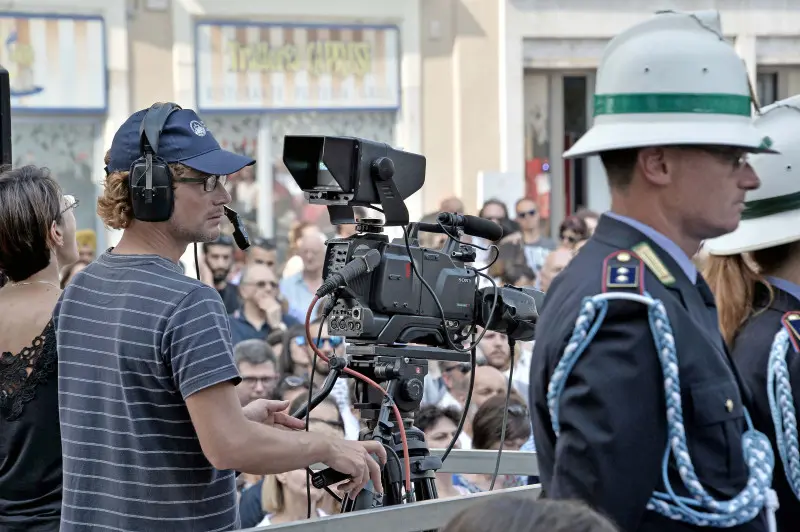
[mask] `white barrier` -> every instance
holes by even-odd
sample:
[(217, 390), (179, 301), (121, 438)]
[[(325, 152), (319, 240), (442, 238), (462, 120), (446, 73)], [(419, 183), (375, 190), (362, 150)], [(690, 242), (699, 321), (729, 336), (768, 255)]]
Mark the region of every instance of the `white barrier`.
[[(473, 504), (513, 494), (537, 499), (541, 491), (541, 484), (483, 492), (452, 498), (420, 502), (370, 510), (330, 516), (320, 519), (306, 520), (280, 525), (247, 529), (246, 532), (356, 532), (372, 530), (385, 530), (393, 532), (418, 532), (428, 530), (435, 530), (445, 525), (457, 514)], [(483, 474), (493, 474), (496, 465), (497, 451), (453, 450), (439, 471), (450, 473)], [(535, 453), (528, 452), (506, 451), (502, 455), (498, 474), (538, 475), (538, 465)], [(442, 456), (444, 450), (431, 450), (432, 455)], [(316, 470), (325, 467), (320, 465), (312, 468)]]

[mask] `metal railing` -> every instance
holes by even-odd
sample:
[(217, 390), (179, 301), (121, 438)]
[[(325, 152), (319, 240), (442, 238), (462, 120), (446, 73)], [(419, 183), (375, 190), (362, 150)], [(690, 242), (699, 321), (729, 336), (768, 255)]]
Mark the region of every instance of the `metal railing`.
[[(247, 529), (247, 532), (352, 532), (383, 530), (394, 532), (417, 532), (425, 530), (434, 530), (444, 526), (456, 515), (473, 504), (513, 494), (537, 499), (541, 491), (540, 484), (471, 494), (459, 497), (419, 502), (377, 509), (330, 516), (321, 519), (297, 521), (292, 523)], [(497, 451), (453, 450), (439, 471), (445, 473), (492, 474), (496, 466)], [(502, 453), (498, 475), (509, 474), (535, 477), (539, 472), (535, 453), (529, 452), (507, 451)], [(433, 449), (430, 454), (440, 456), (445, 451)], [(312, 469), (323, 469), (325, 465), (317, 464)]]

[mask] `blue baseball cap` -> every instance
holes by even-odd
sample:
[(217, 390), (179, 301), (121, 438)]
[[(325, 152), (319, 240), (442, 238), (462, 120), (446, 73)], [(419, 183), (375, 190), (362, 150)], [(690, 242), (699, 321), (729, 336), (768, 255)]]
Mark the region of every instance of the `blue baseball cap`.
[[(214, 175), (229, 175), (255, 163), (254, 159), (222, 149), (207, 127), (193, 110), (181, 109), (170, 114), (163, 128), (158, 142), (157, 155), (168, 163), (180, 163), (199, 172)], [(109, 155), (110, 159), (107, 168), (107, 172), (128, 171), (135, 160), (142, 156), (140, 127), (148, 110), (144, 109), (132, 114), (114, 135)]]

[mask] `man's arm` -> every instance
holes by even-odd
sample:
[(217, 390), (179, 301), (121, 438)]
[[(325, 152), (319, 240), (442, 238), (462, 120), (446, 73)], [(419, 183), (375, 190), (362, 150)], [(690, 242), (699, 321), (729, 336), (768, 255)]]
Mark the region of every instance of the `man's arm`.
[(583, 500), (612, 519), (624, 530), (636, 530), (651, 494), (658, 484), (661, 462), (667, 440), (662, 372), (647, 319), (647, 308), (636, 302), (612, 301), (602, 326), (573, 369), (559, 402), (560, 434), (556, 442), (553, 474), (548, 494), (550, 498)]
[(330, 459), (332, 441), (315, 433), (286, 430), (249, 421), (245, 417), (233, 385), (229, 382), (223, 382), (202, 390), (187, 398), (186, 403), (205, 456), (216, 469), (230, 469), (258, 475), (274, 474), (303, 468)]
[(227, 314), (222, 301), (215, 289), (199, 285), (179, 303), (168, 320), (162, 340), (162, 357), (170, 365), (176, 386), (184, 398), (202, 449), (210, 463), (219, 469), (230, 469), (253, 474), (266, 474), (290, 471), (321, 462), (353, 477), (342, 489), (357, 492), (371, 479), (380, 487), (380, 468), (368, 453), (374, 453), (384, 462), (386, 455), (382, 445), (377, 442), (362, 443), (322, 438), (318, 434), (288, 431), (248, 421), (245, 417), (234, 388), (240, 379), (233, 357)]

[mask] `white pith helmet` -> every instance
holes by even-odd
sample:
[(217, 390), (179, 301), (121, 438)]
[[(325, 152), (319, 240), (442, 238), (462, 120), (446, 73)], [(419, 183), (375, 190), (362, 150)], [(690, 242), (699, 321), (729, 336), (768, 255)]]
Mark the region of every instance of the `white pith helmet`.
[(623, 32), (608, 43), (598, 70), (594, 102), (594, 125), (577, 143), (564, 153), (565, 158), (581, 157), (618, 149), (673, 145), (710, 145), (742, 147), (755, 152), (772, 151), (762, 144), (762, 137), (752, 125), (750, 85), (745, 64), (732, 47), (722, 36), (720, 17), (716, 10), (688, 13), (664, 12)]
[(760, 188), (747, 192), (745, 207), (740, 224), (734, 232), (705, 242), (704, 247), (711, 255), (728, 255), (768, 248), (800, 240), (800, 96), (794, 96), (764, 108), (761, 115), (754, 120), (754, 124), (769, 145), (778, 150), (780, 154), (757, 154), (749, 156), (749, 162), (762, 182)]

